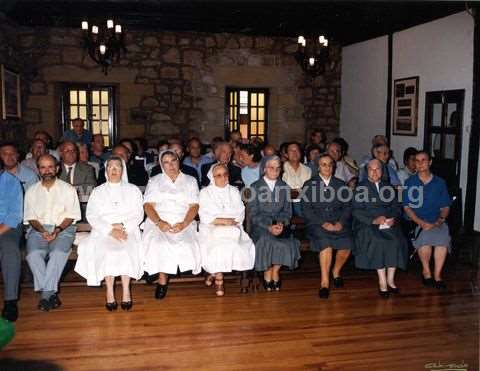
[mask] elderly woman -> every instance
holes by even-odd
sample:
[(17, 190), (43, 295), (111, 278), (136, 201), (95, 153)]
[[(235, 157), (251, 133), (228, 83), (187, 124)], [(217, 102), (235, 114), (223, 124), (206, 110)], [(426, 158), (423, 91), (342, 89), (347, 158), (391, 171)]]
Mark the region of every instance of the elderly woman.
[(396, 197), (396, 191), (392, 185), (381, 180), (382, 174), (382, 165), (379, 160), (374, 159), (369, 161), (367, 165), (368, 179), (360, 183), (356, 189), (352, 207), (353, 221), (353, 231), (355, 239), (355, 247), (354, 251), (356, 268), (377, 270), (379, 282), (379, 293), (382, 298), (387, 298), (389, 293), (398, 294), (399, 290), (394, 281), (396, 268), (406, 269), (407, 262), (408, 246), (400, 225), (401, 209)]
[(350, 201), (346, 200), (346, 196), (343, 192), (349, 192), (346, 184), (341, 180), (333, 176), (335, 162), (327, 153), (318, 157), (318, 165), (319, 173), (305, 183), (303, 191), (302, 206), (307, 228), (307, 234), (313, 251), (319, 252), (319, 256), (321, 272), (321, 287), (319, 291), (320, 298), (327, 299), (329, 295), (329, 287), (330, 271), (333, 255), (333, 250), (336, 250), (335, 264), (332, 271), (334, 287), (339, 288), (343, 287), (343, 279), (341, 275), (341, 270), (348, 258), (353, 244), (351, 236), (351, 208)]
[(155, 292), (156, 299), (162, 299), (167, 295), (168, 281), (168, 274), (176, 274), (179, 268), (181, 272), (190, 270), (197, 275), (201, 269), (201, 260), (200, 249), (197, 237), (197, 226), (194, 220), (197, 214), (199, 206), (199, 192), (197, 182), (193, 177), (186, 175), (180, 171), (180, 162), (176, 153), (172, 150), (166, 150), (160, 154), (159, 161), (162, 167), (162, 173), (152, 178), (147, 186), (144, 199), (144, 209), (147, 216), (143, 237), (144, 247), (145, 270), (151, 275), (160, 273)]
[(237, 188), (228, 184), (228, 167), (224, 164), (218, 163), (212, 166), (213, 182), (200, 192), (199, 213), (200, 218), (199, 237), (202, 259), (202, 267), (210, 274), (205, 281), (206, 286), (211, 286), (215, 279), (215, 290), (217, 296), (224, 296), (223, 272), (240, 271), (245, 271), (253, 268), (255, 259), (255, 247), (252, 241), (242, 228), (245, 212), (245, 208)]
[(86, 217), (92, 228), (90, 235), (79, 244), (77, 262), (74, 270), (85, 278), (89, 286), (98, 286), (104, 278), (106, 285), (106, 308), (110, 311), (118, 309), (114, 293), (114, 281), (116, 276), (121, 276), (123, 292), (121, 308), (129, 311), (132, 307), (132, 301), (130, 293), (130, 278), (139, 279), (143, 273), (141, 253), (141, 237), (139, 227), (144, 215), (142, 197), (140, 190), (126, 180), (126, 169), (125, 164), (119, 156), (111, 156), (106, 162), (106, 176), (107, 182), (97, 187), (92, 191), (87, 206)]
[(268, 291), (279, 291), (281, 287), (280, 270), (283, 265), (293, 269), (297, 267), (300, 256), (299, 248), (300, 244), (290, 232), (289, 226), (292, 215), (292, 207), (289, 200), (290, 189), (286, 183), (279, 178), (282, 165), (279, 156), (272, 156), (263, 158), (260, 171), (263, 176), (251, 186), (251, 193), (248, 207), (248, 211), (251, 216), (251, 235), (256, 247), (255, 270), (264, 272), (264, 288)]
[[(451, 250), (449, 229), (445, 221), (448, 216), (451, 200), (444, 180), (430, 172), (432, 160), (428, 152), (420, 151), (416, 155), (416, 174), (411, 176), (406, 180), (403, 195), (403, 201), (404, 211), (413, 222), (417, 224), (413, 245), (418, 252), (423, 268), (422, 282), (424, 286), (445, 289), (446, 285), (442, 278), (442, 270), (447, 254)], [(433, 278), (430, 268), (430, 261), (432, 254), (432, 246), (434, 250), (434, 260), (435, 264)]]

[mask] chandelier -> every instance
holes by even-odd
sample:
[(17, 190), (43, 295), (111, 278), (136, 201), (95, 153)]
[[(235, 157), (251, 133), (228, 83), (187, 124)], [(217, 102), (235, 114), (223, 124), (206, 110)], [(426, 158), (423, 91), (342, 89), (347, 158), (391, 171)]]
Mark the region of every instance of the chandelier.
[(122, 26), (119, 24), (114, 24), (113, 19), (108, 19), (105, 25), (103, 26), (92, 25), (90, 29), (88, 21), (81, 21), (81, 27), (83, 35), (83, 46), (93, 60), (98, 64), (102, 66), (102, 70), (106, 76), (109, 68), (114, 63), (118, 63), (120, 59), (121, 54), (127, 51), (124, 41), (124, 34), (122, 31)]
[(303, 36), (298, 36), (298, 48), (295, 54), (295, 58), (305, 73), (313, 78), (326, 72), (326, 69), (333, 69), (329, 64), (329, 41), (323, 34), (317, 38), (314, 37), (307, 39)]

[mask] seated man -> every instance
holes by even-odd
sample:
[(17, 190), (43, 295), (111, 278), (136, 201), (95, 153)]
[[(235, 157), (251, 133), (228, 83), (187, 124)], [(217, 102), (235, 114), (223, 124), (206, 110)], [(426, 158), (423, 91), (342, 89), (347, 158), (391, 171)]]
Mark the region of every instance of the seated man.
[(31, 169), (23, 165), (18, 162), (20, 156), (17, 149), (14, 144), (10, 143), (6, 143), (0, 146), (0, 159), (3, 163), (4, 167), (4, 170), (17, 177), (25, 191), (31, 186), (39, 180), (38, 175)]
[(42, 155), (47, 153), (48, 152), (47, 148), (47, 144), (41, 139), (34, 139), (31, 146), (31, 151), (30, 153), (31, 157), (29, 158), (24, 159), (21, 164), (31, 169), (38, 175), (37, 163), (37, 159)]
[[(30, 228), (27, 234), (27, 252), (26, 259), (33, 274), (35, 291), (41, 291), (41, 299), (37, 308), (43, 311), (48, 311), (62, 305), (57, 294), (59, 281), (71, 250), (71, 246), (74, 240), (76, 228), (73, 224), (81, 218), (79, 202), (76, 190), (69, 184), (57, 178), (59, 167), (54, 157), (48, 154), (40, 157), (37, 165), (40, 173), (41, 181), (30, 187), (25, 196), (24, 224), (29, 224)], [(45, 261), (48, 256), (48, 262)]]
[(335, 163), (335, 171), (334, 176), (344, 182), (349, 186), (353, 188), (355, 183), (355, 177), (352, 173), (349, 168), (346, 164), (343, 159), (343, 154), (341, 145), (336, 142), (328, 143), (327, 149), (327, 153), (334, 159)]
[(303, 151), (300, 144), (297, 142), (290, 142), (286, 147), (286, 154), (287, 160), (283, 165), (283, 171), (282, 179), (291, 189), (292, 206), (293, 210), (293, 216), (301, 216), (301, 205), (299, 196), (299, 192), (302, 188), (305, 182), (311, 178), (312, 172), (310, 168), (302, 163), (301, 162), (303, 158)]
[(90, 193), (96, 185), (95, 171), (94, 168), (87, 163), (79, 162), (78, 160), (79, 156), (78, 147), (73, 142), (67, 141), (61, 144), (60, 150), (61, 161), (59, 179), (60, 179), (72, 185), (76, 188), (80, 195), (89, 195)]
[(10, 321), (16, 321), (18, 314), (17, 304), (20, 272), (21, 268), (21, 255), (19, 245), (22, 232), (21, 224), (23, 211), (23, 191), (19, 181), (15, 176), (4, 170), (0, 170), (0, 257), (1, 267), (4, 289), (4, 307), (2, 313), (2, 317)]
[(89, 130), (85, 129), (85, 123), (83, 119), (79, 118), (72, 119), (72, 129), (66, 130), (63, 135), (62, 141), (71, 141), (75, 143), (83, 143), (89, 146), (92, 141), (92, 134)]

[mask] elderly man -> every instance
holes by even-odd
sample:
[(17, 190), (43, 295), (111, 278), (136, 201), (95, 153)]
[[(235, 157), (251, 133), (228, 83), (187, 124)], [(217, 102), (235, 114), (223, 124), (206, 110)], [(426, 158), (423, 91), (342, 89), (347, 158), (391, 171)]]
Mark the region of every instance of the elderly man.
[(19, 154), (14, 144), (10, 143), (6, 143), (0, 146), (0, 160), (3, 162), (4, 168), (7, 171), (18, 178), (25, 192), (30, 186), (31, 186), (39, 180), (38, 175), (34, 171), (18, 162), (19, 158)]
[(42, 155), (38, 161), (38, 165), (41, 181), (30, 187), (25, 196), (24, 223), (31, 227), (27, 234), (27, 252), (26, 259), (34, 276), (34, 289), (41, 292), (41, 298), (37, 308), (43, 311), (54, 309), (62, 304), (57, 294), (59, 281), (68, 258), (75, 235), (76, 228), (73, 224), (81, 218), (79, 202), (76, 190), (69, 184), (57, 178), (59, 167), (54, 157), (50, 155)]
[(40, 156), (44, 154), (48, 153), (47, 144), (41, 139), (34, 139), (31, 146), (30, 153), (31, 156), (22, 161), (22, 165), (27, 167), (34, 171), (38, 176), (38, 174), (37, 161)]
[(21, 226), (23, 210), (23, 191), (18, 179), (7, 171), (0, 170), (0, 257), (1, 267), (4, 289), (4, 307), (1, 316), (10, 321), (16, 321), (18, 314), (17, 304), (19, 284), (19, 280), (21, 268), (21, 255), (19, 245), (22, 232)]
[(92, 134), (89, 130), (85, 129), (85, 123), (83, 119), (79, 118), (72, 119), (72, 128), (65, 131), (62, 138), (62, 141), (71, 141), (75, 143), (79, 142), (85, 144), (90, 145), (92, 141)]
[(400, 204), (396, 197), (396, 191), (391, 184), (382, 180), (382, 163), (374, 158), (367, 163), (368, 178), (360, 183), (355, 192), (352, 214), (354, 218), (353, 229), (355, 244), (354, 254), (356, 266), (361, 269), (375, 269), (378, 275), (379, 293), (382, 298), (387, 298), (390, 293), (397, 294), (399, 290), (394, 282), (396, 267), (406, 269), (407, 261), (408, 245), (400, 227), (401, 211)]
[(284, 172), (282, 178), (282, 179), (292, 190), (293, 216), (300, 216), (301, 212), (300, 199), (298, 198), (298, 194), (304, 183), (310, 179), (312, 174), (311, 169), (307, 166), (301, 163), (303, 156), (303, 152), (299, 143), (295, 142), (292, 142), (287, 145), (286, 150), (287, 161), (283, 165)]
[(104, 138), (102, 134), (95, 134), (92, 138), (91, 149), (91, 153), (89, 159), (90, 162), (95, 162), (99, 164), (99, 168), (101, 168), (110, 155), (110, 153), (106, 151), (104, 142)]
[(74, 186), (83, 194), (89, 194), (92, 189), (96, 186), (95, 169), (86, 163), (78, 162), (79, 154), (77, 145), (69, 140), (61, 144), (60, 148), (61, 162), (59, 179), (60, 179)]
[(184, 158), (183, 163), (184, 165), (189, 166), (195, 169), (197, 173), (197, 178), (200, 179), (202, 178), (201, 167), (205, 164), (211, 163), (211, 158), (205, 155), (201, 155), (202, 143), (198, 138), (194, 137), (189, 140), (187, 146), (187, 151), (189, 155)]
[(351, 172), (349, 168), (343, 160), (343, 154), (341, 145), (335, 142), (333, 142), (328, 144), (327, 149), (327, 153), (334, 159), (335, 163), (335, 171), (334, 176), (340, 179), (345, 182), (348, 186), (353, 187), (355, 181), (354, 176)]
[(210, 170), (213, 164), (219, 162), (227, 165), (229, 172), (229, 184), (234, 186), (240, 189), (244, 186), (241, 177), (241, 169), (233, 164), (232, 164), (231, 160), (233, 151), (231, 145), (227, 142), (221, 142), (216, 144), (215, 151), (215, 161), (212, 163), (204, 164), (201, 169), (202, 177), (201, 184), (203, 188), (209, 185), (211, 180), (208, 174), (212, 175)]

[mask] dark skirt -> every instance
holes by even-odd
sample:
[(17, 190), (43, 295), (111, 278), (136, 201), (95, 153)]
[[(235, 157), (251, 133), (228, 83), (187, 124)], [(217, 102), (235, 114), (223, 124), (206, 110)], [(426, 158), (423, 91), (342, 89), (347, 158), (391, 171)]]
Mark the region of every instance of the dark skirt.
[(366, 226), (355, 231), (355, 247), (354, 251), (355, 259), (355, 267), (362, 269), (379, 269), (391, 267), (397, 267), (405, 270), (407, 265), (408, 257), (408, 245), (401, 229), (398, 225), (389, 229), (379, 230), (375, 224), (370, 226)]
[[(451, 239), (448, 226), (445, 222), (443, 224), (436, 228), (426, 231), (422, 230), (416, 239), (412, 241), (413, 246), (417, 249), (424, 246), (443, 246), (447, 247), (448, 252), (451, 253)], [(415, 231), (415, 235), (417, 234), (420, 227), (418, 225)]]
[(351, 250), (353, 247), (353, 241), (351, 236), (348, 232), (344, 231), (339, 233), (324, 231), (321, 226), (316, 226), (315, 228), (309, 227), (307, 231), (307, 236), (310, 242), (310, 249), (315, 252), (320, 252), (325, 249), (329, 247), (333, 248), (335, 250)]
[(272, 235), (269, 233), (262, 234), (259, 239), (255, 243), (255, 271), (264, 271), (268, 269), (273, 265), (279, 265), (286, 266), (290, 269), (295, 269), (298, 265), (298, 261), (300, 258), (300, 242), (292, 236), (285, 238), (278, 238)]

